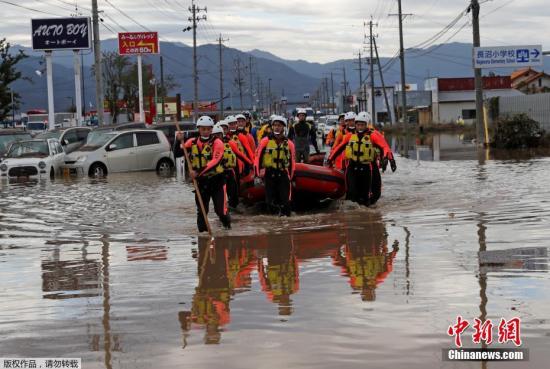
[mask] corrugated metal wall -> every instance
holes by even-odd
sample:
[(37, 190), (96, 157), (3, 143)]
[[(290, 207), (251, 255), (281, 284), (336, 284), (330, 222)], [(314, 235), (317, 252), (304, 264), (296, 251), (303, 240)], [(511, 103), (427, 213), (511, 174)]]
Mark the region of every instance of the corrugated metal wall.
[(542, 94), (537, 94), (509, 97), (499, 97), (499, 112), (500, 116), (512, 115), (521, 113), (525, 113), (531, 118), (541, 124), (541, 127), (547, 131), (550, 131), (550, 93), (546, 93)]

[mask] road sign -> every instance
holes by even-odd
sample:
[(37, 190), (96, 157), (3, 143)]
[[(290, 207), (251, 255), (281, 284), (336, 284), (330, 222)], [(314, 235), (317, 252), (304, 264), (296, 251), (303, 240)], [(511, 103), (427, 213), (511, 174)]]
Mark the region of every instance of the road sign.
[(542, 45), (526, 45), (522, 46), (515, 46), (477, 47), (473, 49), (474, 68), (490, 68), (513, 67), (543, 66), (543, 62)]
[(72, 18), (31, 19), (32, 41), (32, 46), (33, 50), (71, 50), (90, 49), (91, 45), (91, 29), (89, 17), (76, 17)]
[(122, 55), (159, 54), (159, 49), (158, 32), (126, 32), (118, 34), (119, 48), (119, 54)]

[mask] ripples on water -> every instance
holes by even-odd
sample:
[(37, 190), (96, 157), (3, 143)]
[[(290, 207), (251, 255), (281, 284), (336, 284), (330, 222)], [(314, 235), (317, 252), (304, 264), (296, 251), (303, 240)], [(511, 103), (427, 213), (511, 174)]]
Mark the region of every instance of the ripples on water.
[[(525, 347), (531, 350), (528, 364), (485, 363), (487, 367), (545, 367), (548, 358), (550, 285), (548, 276), (549, 204), (548, 178), (550, 159), (542, 158), (519, 161), (420, 161), (398, 158), (399, 172), (384, 175), (384, 196), (377, 206), (368, 210), (346, 202), (336, 202), (315, 212), (298, 214), (290, 219), (261, 215), (254, 209), (238, 209), (231, 232), (218, 230), (214, 243), (195, 234), (195, 205), (189, 187), (176, 178), (161, 178), (149, 173), (114, 175), (103, 181), (84, 179), (2, 185), (0, 196), (0, 356), (82, 357), (86, 368), (209, 368), (221, 365), (227, 368), (286, 367), (344, 368), (377, 367), (459, 368), (482, 367), (482, 363), (441, 363), (441, 349), (453, 344), (445, 331), (459, 314), (471, 320), (481, 316), (495, 320), (521, 316)], [(211, 217), (214, 228), (220, 225)]]

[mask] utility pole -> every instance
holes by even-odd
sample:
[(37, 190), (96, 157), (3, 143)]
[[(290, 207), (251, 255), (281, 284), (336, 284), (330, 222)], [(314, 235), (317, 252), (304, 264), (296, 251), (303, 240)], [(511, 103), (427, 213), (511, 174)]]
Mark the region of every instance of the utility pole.
[[(333, 114), (335, 113), (334, 108), (335, 110), (334, 101), (334, 87), (333, 72), (331, 72), (331, 99), (330, 103), (331, 109), (331, 113)], [(328, 90), (328, 85), (327, 88)]]
[(253, 110), (254, 106), (253, 95), (253, 82), (252, 63), (252, 56), (249, 56), (249, 86), (251, 110)]
[(194, 91), (193, 116), (193, 120), (194, 124), (197, 120), (198, 112), (198, 77), (197, 60), (197, 56), (196, 47), (197, 49), (196, 40), (197, 22), (208, 19), (204, 14), (201, 18), (196, 15), (202, 11), (207, 12), (207, 8), (200, 8), (196, 6), (193, 0), (192, 5), (189, 10), (193, 16), (187, 19), (192, 22), (193, 34), (193, 69)]
[[(400, 47), (399, 55), (400, 59), (401, 89), (401, 97), (402, 113), (401, 115), (403, 124), (407, 123), (406, 115), (407, 115), (406, 91), (405, 68), (405, 54), (404, 50), (403, 29), (403, 22), (404, 18), (413, 14), (403, 14), (402, 9), (401, 0), (398, 0), (398, 11), (399, 25)], [(397, 15), (395, 14), (389, 14), (392, 15)]]
[[(363, 77), (362, 72), (362, 66), (361, 51), (359, 51), (358, 56), (358, 62), (359, 80), (359, 89), (360, 93), (359, 96), (361, 96), (362, 86)], [(359, 100), (359, 111), (362, 111), (362, 107), (361, 103), (362, 99), (360, 97)]]
[(392, 123), (392, 110), (389, 104), (387, 93), (385, 86), (382, 68), (381, 68), (379, 56), (377, 48), (376, 39), (375, 37), (373, 41), (376, 59), (377, 60), (378, 68), (384, 96), (386, 107), (389, 117), (390, 122), (390, 126)]
[(161, 114), (162, 120), (164, 123), (165, 119), (165, 96), (166, 94), (164, 82), (164, 68), (163, 57), (161, 54), (160, 59), (160, 68), (161, 88)]
[(243, 110), (243, 98), (242, 87), (244, 83), (243, 79), (241, 76), (241, 70), (240, 57), (235, 60), (236, 65), (237, 77), (234, 83), (238, 86), (239, 90), (240, 104), (240, 109)]
[[(327, 104), (327, 108), (328, 108), (330, 97), (329, 98), (328, 83), (328, 79), (329, 78), (325, 77), (325, 93)], [(334, 108), (332, 104), (332, 103), (334, 99), (333, 87), (333, 83), (332, 85), (332, 101), (330, 105), (331, 107), (331, 111), (332, 113)], [(333, 81), (332, 76), (332, 72), (331, 75), (331, 82)]]
[(343, 67), (343, 90), (342, 103), (343, 111), (345, 111), (346, 104), (347, 88), (346, 70), (344, 66)]
[(219, 47), (219, 72), (220, 94), (220, 119), (223, 119), (224, 115), (224, 96), (223, 75), (223, 60), (222, 56), (223, 52), (223, 47), (222, 43), (227, 40), (222, 39), (221, 33), (218, 39)]
[(15, 128), (15, 103), (14, 94), (13, 90), (10, 91), (11, 95), (11, 101), (12, 119), (12, 124)]
[(98, 4), (97, 0), (92, 0), (92, 12), (93, 34), (94, 58), (94, 66), (96, 86), (96, 111), (99, 126), (104, 125), (104, 102), (103, 89), (102, 62), (99, 28)]
[(259, 75), (258, 74), (256, 78), (257, 84), (256, 82), (257, 87), (258, 101), (259, 99), (258, 103), (260, 111), (263, 111), (264, 106), (263, 97), (262, 86)]
[(271, 84), (272, 78), (268, 78), (268, 82), (269, 106), (269, 113), (271, 116), (272, 112), (272, 101)]
[(370, 47), (370, 69), (371, 91), (371, 108), (372, 110), (371, 117), (373, 124), (377, 122), (376, 116), (375, 91), (374, 67), (373, 48), (373, 39), (374, 39), (372, 30), (373, 26), (372, 18), (369, 23), (370, 37), (369, 35)]
[[(482, 72), (480, 68), (474, 68), (476, 97), (476, 122), (477, 144), (483, 146), (486, 142), (485, 134), (483, 125), (484, 121), (483, 100), (483, 85)], [(480, 40), (479, 19), (480, 5), (478, 0), (472, 0), (469, 9), (472, 13), (473, 37), (473, 47), (480, 47)]]

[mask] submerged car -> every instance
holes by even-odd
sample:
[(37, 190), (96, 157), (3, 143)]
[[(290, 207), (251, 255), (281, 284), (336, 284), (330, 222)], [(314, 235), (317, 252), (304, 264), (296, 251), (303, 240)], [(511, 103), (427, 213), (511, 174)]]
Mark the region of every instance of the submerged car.
[(48, 129), (48, 124), (43, 122), (28, 122), (26, 125), (26, 131), (30, 133), (33, 137), (34, 136), (47, 131)]
[(68, 154), (75, 151), (85, 144), (88, 136), (92, 128), (86, 127), (72, 127), (70, 128), (65, 128), (57, 129), (37, 135), (36, 138), (54, 138), (58, 139), (63, 147), (66, 154)]
[(51, 138), (49, 139), (37, 139), (33, 140), (19, 141), (12, 143), (2, 163), (0, 163), (0, 177), (9, 179), (26, 178), (40, 178), (53, 177), (61, 172), (61, 166), (64, 162), (65, 154), (59, 140)]
[(171, 147), (166, 137), (162, 131), (145, 129), (141, 130), (118, 131), (92, 132), (87, 142), (83, 147), (67, 156), (63, 168), (71, 174), (81, 174), (96, 177), (105, 177), (108, 173), (155, 170), (163, 174), (171, 172), (174, 166), (174, 162), (171, 158)]
[(2, 161), (4, 156), (12, 143), (17, 141), (28, 140), (33, 139), (29, 133), (22, 130), (14, 129), (2, 129), (0, 132), (0, 162)]

